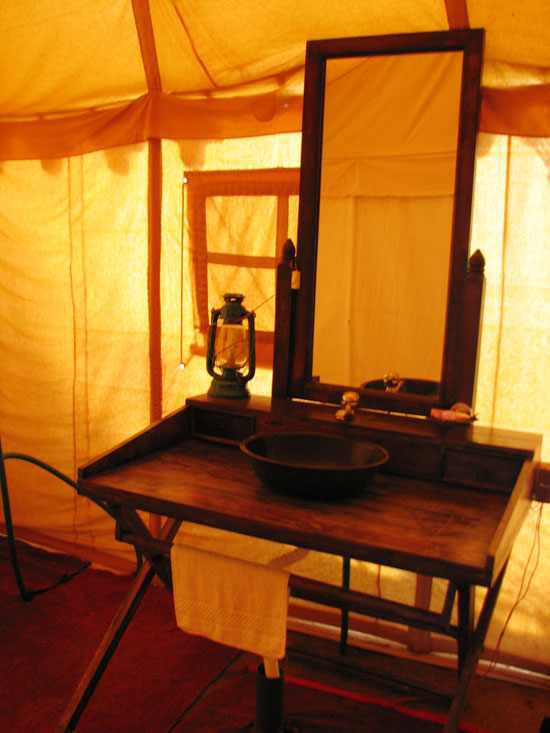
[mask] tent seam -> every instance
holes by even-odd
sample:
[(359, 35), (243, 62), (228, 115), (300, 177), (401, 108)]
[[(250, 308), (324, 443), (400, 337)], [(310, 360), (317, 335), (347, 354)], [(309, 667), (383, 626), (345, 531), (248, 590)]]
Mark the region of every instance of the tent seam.
[(183, 28), (187, 37), (192, 51), (197, 61), (201, 67), (206, 76), (214, 88), (218, 88), (218, 85), (215, 81), (211, 75), (197, 50), (190, 33), (184, 20), (180, 12), (178, 7), (174, 4), (174, 9)]
[(468, 13), (467, 0), (444, 0), (445, 8), (449, 29), (455, 30), (456, 29), (470, 28)]
[(148, 0), (132, 0), (132, 5), (141, 54), (144, 70), (149, 91), (162, 91), (162, 84), (151, 17), (149, 4)]

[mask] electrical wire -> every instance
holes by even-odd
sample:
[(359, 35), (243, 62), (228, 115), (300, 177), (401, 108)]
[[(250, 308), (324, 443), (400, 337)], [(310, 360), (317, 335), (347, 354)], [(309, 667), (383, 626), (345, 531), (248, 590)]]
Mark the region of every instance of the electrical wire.
[[(515, 600), (511, 607), (500, 632), (499, 636), (488, 665), (481, 678), (483, 679), (494, 670), (498, 662), (501, 643), (508, 625), (513, 614), (519, 605), (525, 598), (528, 592), (539, 563), (541, 550), (540, 543), (540, 529), (543, 505), (540, 502), (538, 506), (533, 510), (537, 512), (537, 515), (533, 540), (524, 568), (522, 577)], [(536, 553), (534, 565), (527, 580), (528, 568), (536, 548)]]

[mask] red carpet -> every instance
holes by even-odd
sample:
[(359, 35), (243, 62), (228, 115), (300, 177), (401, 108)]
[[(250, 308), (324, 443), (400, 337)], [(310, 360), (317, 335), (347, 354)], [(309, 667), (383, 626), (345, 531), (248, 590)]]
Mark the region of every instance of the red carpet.
[[(0, 730), (12, 733), (45, 733), (52, 732), (114, 615), (132, 579), (92, 569), (72, 558), (44, 552), (19, 544), (22, 570), (26, 585), (33, 590), (54, 586), (50, 591), (38, 593), (30, 603), (21, 600), (14, 580), (5, 539), (0, 538), (0, 661), (4, 683), (0, 687)], [(112, 659), (78, 725), (77, 733), (185, 733), (233, 733), (256, 730), (256, 672), (246, 671), (211, 688), (199, 699), (200, 693), (212, 683), (237, 656), (237, 651), (185, 634), (176, 628), (171, 595), (160, 585), (150, 588)], [(287, 677), (284, 686), (284, 729), (298, 733), (363, 733), (435, 733), (442, 730), (442, 718), (436, 719), (361, 696), (356, 696)], [(461, 730), (482, 733), (480, 728), (465, 725)]]
[[(287, 677), (284, 684), (284, 729), (293, 733), (441, 733), (444, 723), (444, 717), (409, 709), (345, 691), (321, 686), (299, 679)], [(256, 671), (247, 670), (228, 682), (213, 689), (188, 712), (183, 722), (174, 728), (174, 733), (194, 733), (201, 730), (210, 733), (244, 733), (258, 730), (255, 724)], [(464, 723), (460, 730), (472, 733), (492, 733), (475, 725)]]
[[(21, 567), (26, 585), (34, 590), (55, 584), (60, 577), (79, 571), (72, 579), (25, 603), (20, 599), (9, 561), (6, 540), (0, 539), (0, 659), (3, 680), (0, 686), (0, 731), (46, 733), (53, 730), (115, 613), (131, 581), (130, 577), (90, 569), (78, 560), (39, 551), (19, 543)], [(168, 731), (204, 688), (217, 677), (236, 655), (235, 651), (183, 633), (175, 625), (171, 596), (162, 586), (150, 588), (112, 659), (77, 727), (78, 732), (130, 733)]]

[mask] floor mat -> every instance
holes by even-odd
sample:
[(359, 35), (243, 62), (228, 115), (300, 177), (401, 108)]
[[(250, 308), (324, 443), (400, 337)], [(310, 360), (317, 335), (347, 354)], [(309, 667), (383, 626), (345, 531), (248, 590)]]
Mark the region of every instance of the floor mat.
[[(0, 687), (0, 730), (35, 732), (53, 731), (132, 581), (132, 576), (118, 576), (105, 571), (93, 570), (74, 558), (53, 555), (20, 544), (20, 561), (26, 582), (32, 588), (45, 586), (66, 573), (78, 572), (71, 580), (27, 602), (19, 598), (5, 542), (2, 538), (0, 557), (0, 662), (3, 672), (3, 683)], [(168, 731), (208, 684), (218, 676), (237, 655), (235, 650), (184, 633), (176, 627), (171, 595), (163, 586), (153, 586), (148, 591), (101, 680), (77, 727), (79, 733), (88, 731), (133, 732)]]
[[(292, 733), (390, 733), (438, 733), (443, 729), (444, 717), (409, 709), (364, 696), (311, 683), (287, 676), (284, 681), (283, 700), (283, 719), (285, 732)], [(189, 733), (199, 731), (211, 733), (236, 733), (255, 732), (261, 730), (256, 725), (256, 673), (247, 670), (227, 682), (208, 691), (186, 714), (184, 720), (173, 729), (175, 733)], [(491, 733), (474, 725), (464, 723), (460, 730), (472, 733)]]

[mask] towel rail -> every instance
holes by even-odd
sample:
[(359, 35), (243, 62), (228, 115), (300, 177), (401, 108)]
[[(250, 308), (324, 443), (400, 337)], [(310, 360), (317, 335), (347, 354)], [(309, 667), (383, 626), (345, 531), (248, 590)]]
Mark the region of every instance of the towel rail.
[[(301, 576), (291, 574), (289, 580), (291, 595), (296, 598), (349, 611), (446, 635), (458, 639), (458, 627), (449, 622), (456, 588), (450, 584), (441, 614), (431, 611), (384, 599)], [(173, 543), (150, 537), (145, 537), (137, 533), (120, 530), (117, 534), (118, 539), (131, 544), (140, 549), (146, 557), (154, 555), (169, 555)]]

